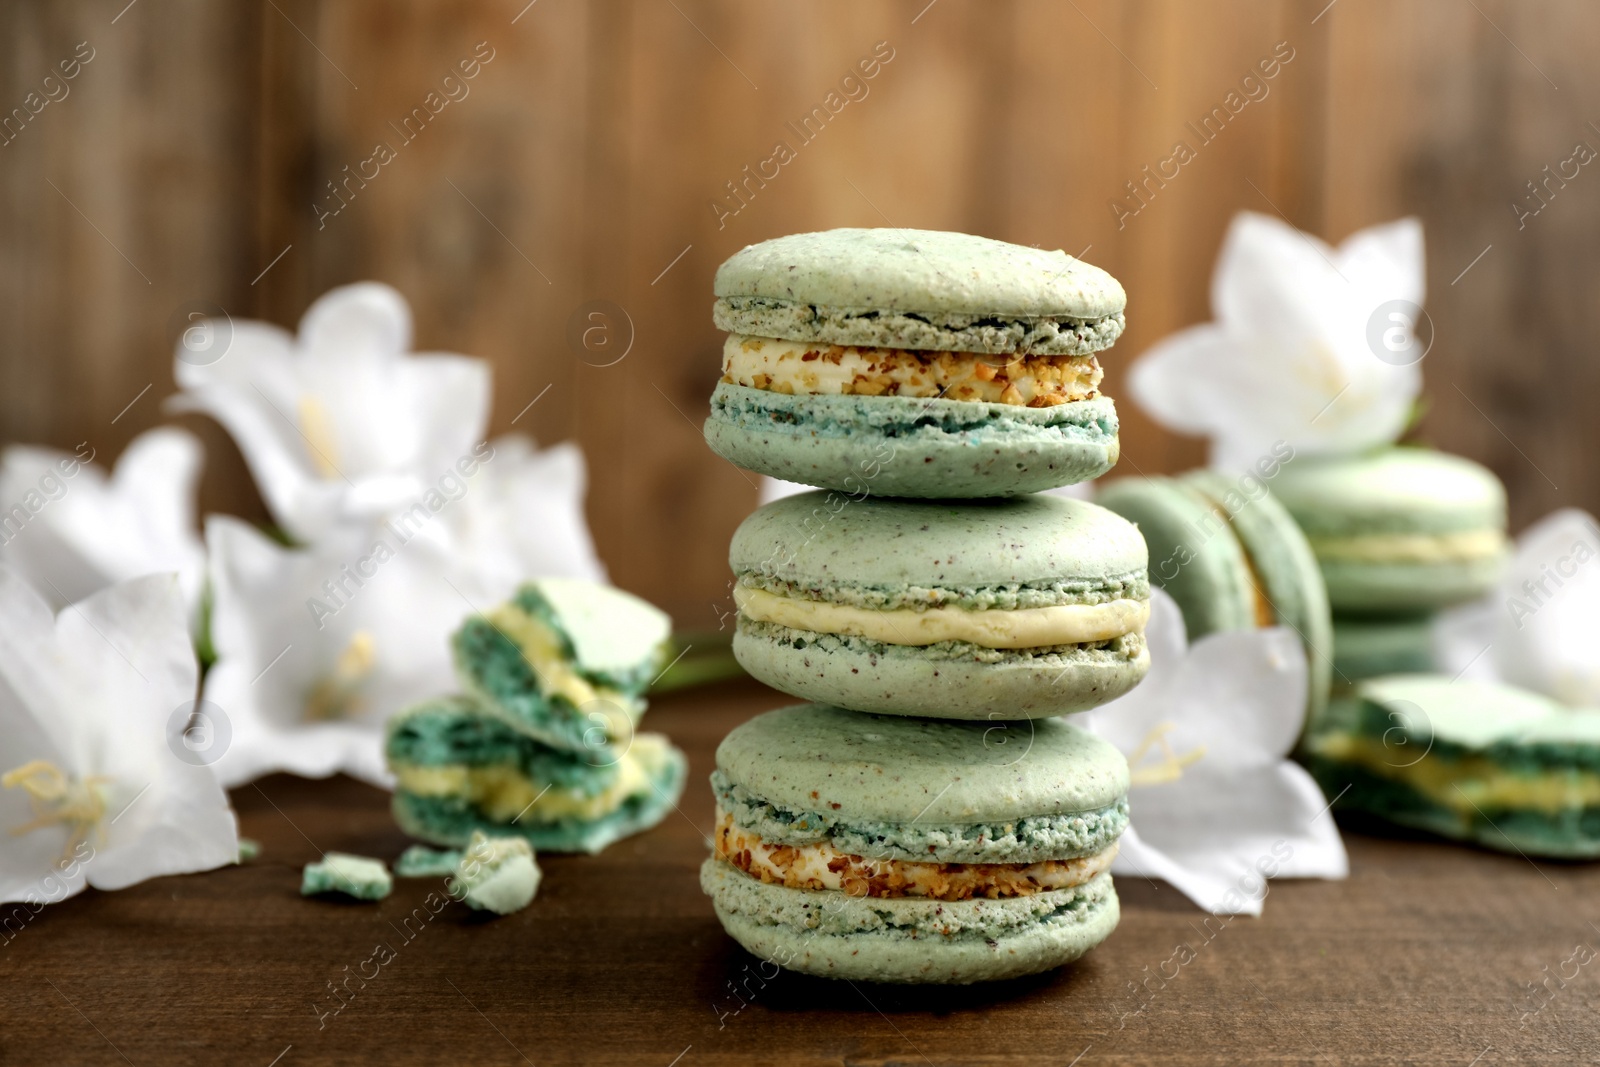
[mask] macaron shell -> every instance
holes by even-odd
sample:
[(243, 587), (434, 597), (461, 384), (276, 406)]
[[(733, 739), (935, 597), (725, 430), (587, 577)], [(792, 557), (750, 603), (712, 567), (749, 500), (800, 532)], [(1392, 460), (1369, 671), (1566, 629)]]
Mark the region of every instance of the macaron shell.
[(951, 722), (872, 715), (809, 703), (760, 714), (731, 732), (717, 749), (717, 766), (732, 782), (769, 802), (800, 810), (828, 810), (845, 819), (938, 824), (1004, 821), (1032, 816), (1102, 810), (1127, 794), (1129, 773), (1125, 758), (1114, 746), (1082, 728), (1054, 718), (1019, 724), (997, 718), (983, 723)]
[(1184, 482), (1228, 513), (1232, 528), (1279, 623), (1296, 631), (1305, 647), (1308, 672), (1308, 723), (1314, 723), (1326, 706), (1332, 679), (1335, 653), (1330, 605), (1322, 573), (1306, 538), (1288, 511), (1257, 483), (1254, 493), (1237, 479), (1214, 471), (1197, 471), (1184, 476)]
[(1149, 654), (1142, 644), (1135, 659), (1099, 650), (1043, 656), (1017, 653), (993, 663), (954, 657), (921, 647), (870, 643), (829, 635), (805, 634), (806, 647), (740, 626), (732, 642), (735, 657), (748, 673), (771, 687), (800, 698), (883, 714), (966, 720), (1035, 719), (1089, 710), (1130, 691), (1149, 672)]
[(1148, 546), (1150, 580), (1164, 589), (1179, 604), (1190, 641), (1212, 633), (1255, 628), (1256, 614), (1244, 549), (1230, 525), (1222, 520), (1204, 499), (1169, 477), (1117, 479), (1097, 488), (1096, 503), (1135, 523)]
[(794, 396), (719, 382), (703, 432), (711, 449), (740, 467), (777, 478), (858, 495), (946, 498), (994, 497), (1036, 492), (1093, 479), (1114, 467), (1119, 454), (1118, 422), (1111, 398), (1102, 397), (1043, 408), (964, 401), (846, 395)]
[(1101, 874), (1083, 887), (1003, 900), (975, 899), (951, 902), (913, 898), (858, 898), (842, 893), (809, 891), (762, 883), (713, 858), (701, 867), (701, 887), (711, 896), (722, 927), (751, 954), (796, 972), (853, 981), (931, 984), (964, 984), (1036, 974), (1074, 961), (1110, 936), (1120, 917), (1119, 903), (1109, 874)]
[(1034, 496), (956, 503), (913, 500), (847, 500), (819, 490), (787, 497), (757, 509), (740, 525), (731, 542), (729, 560), (736, 575), (764, 574), (808, 588), (854, 584), (879, 590), (913, 587), (955, 590), (1080, 581), (1090, 583), (1118, 581), (1136, 573), (1142, 576), (1148, 557), (1145, 542), (1134, 525), (1107, 510), (1084, 501), (1054, 496)]
[(1358, 536), (1387, 533), (1412, 534), (1442, 534), (1478, 530), (1505, 530), (1506, 506), (1504, 487), (1489, 469), (1461, 457), (1421, 448), (1393, 447), (1354, 457), (1299, 456), (1284, 464), (1271, 483), (1271, 490), (1315, 543), (1319, 537)]
[(1443, 563), (1376, 563), (1340, 560), (1322, 560), (1321, 567), (1331, 605), (1336, 611), (1412, 613), (1437, 609), (1478, 599), (1495, 587), (1505, 563), (1504, 554), (1485, 559)]
[(844, 228), (788, 235), (748, 246), (725, 261), (715, 274), (714, 291), (718, 298), (747, 298), (794, 303), (822, 309), (1021, 318), (1058, 317), (1090, 322), (1122, 313), (1127, 297), (1121, 285), (1107, 272), (1058, 250), (1048, 251), (957, 232), (880, 228)]

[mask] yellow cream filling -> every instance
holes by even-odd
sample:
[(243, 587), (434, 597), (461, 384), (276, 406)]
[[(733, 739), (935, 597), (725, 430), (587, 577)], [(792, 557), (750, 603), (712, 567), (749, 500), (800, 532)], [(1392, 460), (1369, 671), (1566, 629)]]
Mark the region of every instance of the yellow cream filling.
[(1576, 769), (1527, 775), (1509, 773), (1487, 758), (1472, 756), (1455, 762), (1426, 757), (1405, 766), (1413, 757), (1374, 738), (1331, 733), (1315, 740), (1314, 749), (1330, 759), (1355, 764), (1379, 776), (1407, 784), (1432, 801), (1464, 815), (1499, 808), (1531, 810), (1549, 814), (1600, 805), (1600, 776)]
[(834, 603), (781, 596), (761, 589), (740, 586), (733, 591), (737, 608), (747, 619), (815, 632), (855, 636), (894, 645), (919, 646), (957, 640), (988, 648), (1014, 649), (1099, 642), (1142, 630), (1149, 616), (1149, 601), (1120, 599), (1097, 605), (1059, 605), (1035, 608), (970, 610), (952, 607), (906, 608), (878, 610)]
[(640, 710), (636, 701), (619, 692), (593, 685), (576, 671), (565, 653), (558, 635), (549, 625), (511, 604), (504, 604), (487, 613), (486, 618), (499, 632), (516, 644), (538, 679), (546, 696), (562, 696), (585, 716), (599, 716), (596, 725), (603, 725), (608, 738), (628, 737)]
[(616, 811), (630, 797), (650, 789), (652, 776), (659, 773), (670, 757), (666, 738), (655, 734), (635, 735), (631, 748), (618, 760), (616, 779), (602, 791), (591, 796), (530, 780), (513, 767), (504, 764), (473, 766), (457, 764), (430, 766), (403, 763), (391, 767), (400, 789), (418, 796), (459, 797), (471, 803), (489, 819), (500, 822), (550, 822), (570, 818), (588, 820), (602, 817)]
[(867, 858), (842, 852), (825, 841), (796, 846), (770, 843), (734, 822), (719, 806), (716, 813), (715, 855), (761, 881), (800, 889), (841, 891), (857, 897), (895, 897), (912, 896), (954, 901), (980, 897), (996, 898), (1022, 896), (1084, 884), (1109, 868), (1117, 850), (1115, 844), (1092, 856), (1030, 863), (948, 863)]
[(1381, 563), (1439, 563), (1471, 561), (1495, 557), (1505, 550), (1506, 539), (1502, 530), (1484, 529), (1443, 534), (1381, 534), (1347, 537), (1308, 537), (1315, 555), (1321, 560)]
[(1035, 356), (940, 352), (830, 345), (730, 334), (724, 346), (723, 382), (780, 393), (804, 395), (882, 395), (976, 401), (1035, 407), (1049, 406), (1095, 397), (1103, 372), (1094, 356)]

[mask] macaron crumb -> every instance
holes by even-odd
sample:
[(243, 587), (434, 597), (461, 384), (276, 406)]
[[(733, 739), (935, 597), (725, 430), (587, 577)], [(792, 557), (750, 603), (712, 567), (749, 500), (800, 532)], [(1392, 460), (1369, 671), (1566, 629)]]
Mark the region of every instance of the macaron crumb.
[(304, 868), (300, 893), (304, 896), (338, 893), (358, 900), (376, 901), (386, 898), (392, 890), (393, 880), (388, 870), (381, 861), (367, 857), (339, 852), (327, 852), (320, 861), (309, 864)]

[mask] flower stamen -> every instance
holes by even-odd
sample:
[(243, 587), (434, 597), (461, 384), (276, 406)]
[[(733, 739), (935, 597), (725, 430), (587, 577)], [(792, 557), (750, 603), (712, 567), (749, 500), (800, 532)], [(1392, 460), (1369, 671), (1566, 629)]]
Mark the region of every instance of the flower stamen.
[(312, 463), (323, 478), (332, 479), (341, 476), (337, 464), (337, 444), (332, 421), (326, 408), (318, 398), (308, 393), (299, 397), (298, 406), (301, 432), (306, 441)]
[(63, 859), (71, 857), (76, 850), (94, 832), (103, 844), (105, 832), (101, 823), (107, 811), (104, 788), (112, 779), (106, 775), (79, 779), (69, 775), (52, 762), (35, 759), (0, 776), (0, 787), (21, 788), (29, 794), (34, 821), (10, 830), (13, 835), (18, 836), (59, 824), (69, 828), (69, 839), (63, 851)]
[[(1202, 759), (1207, 749), (1202, 745), (1180, 756), (1173, 749), (1166, 736), (1177, 726), (1172, 721), (1165, 721), (1158, 724), (1147, 733), (1128, 760), (1130, 767), (1130, 784), (1142, 786), (1170, 783), (1181, 779), (1184, 769)], [(1151, 765), (1143, 767), (1138, 766), (1154, 748), (1160, 748), (1160, 758)]]
[(332, 674), (318, 681), (309, 694), (305, 707), (305, 716), (308, 721), (330, 721), (350, 718), (364, 709), (365, 701), (360, 692), (360, 687), (373, 672), (376, 662), (376, 642), (369, 632), (362, 630), (356, 632), (338, 656)]

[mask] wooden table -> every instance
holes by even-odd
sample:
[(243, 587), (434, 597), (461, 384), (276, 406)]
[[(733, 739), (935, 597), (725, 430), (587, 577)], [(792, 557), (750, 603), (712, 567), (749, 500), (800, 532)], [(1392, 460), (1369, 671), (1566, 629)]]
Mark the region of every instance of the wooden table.
[(422, 904), (436, 883), (404, 880), (382, 904), (341, 904), (298, 897), (300, 867), (326, 848), (394, 858), (407, 842), (389, 818), (384, 794), (345, 779), (314, 783), (278, 776), (234, 793), (244, 833), (263, 843), (261, 857), (240, 867), (81, 896), (46, 910), (0, 951), (0, 1062), (11, 1064), (519, 1064), (998, 1063), (1413, 1063), (1594, 1062), (1600, 1047), (1600, 909), (1600, 866), (1541, 863), (1425, 841), (1347, 835), (1354, 875), (1346, 883), (1278, 882), (1261, 919), (1211, 920), (1165, 885), (1119, 878), (1124, 919), (1113, 938), (1071, 969), (996, 986), (960, 989), (867, 987), (785, 974), (762, 984), (754, 960), (723, 935), (696, 881), (712, 813), (706, 777), (716, 741), (742, 719), (788, 699), (747, 682), (658, 700), (648, 722), (687, 748), (693, 772), (681, 815), (596, 857), (542, 857), (544, 885), (530, 909), (488, 921), (452, 903), (433, 918)]

